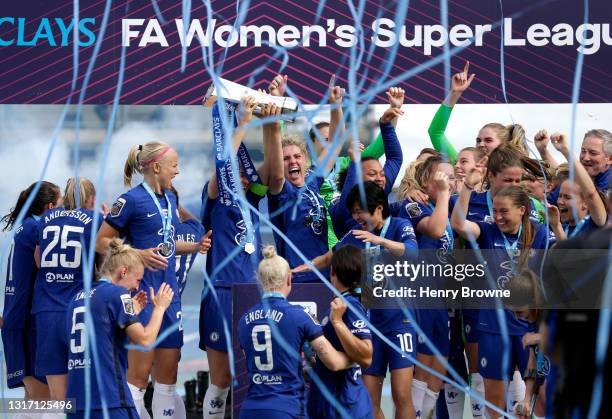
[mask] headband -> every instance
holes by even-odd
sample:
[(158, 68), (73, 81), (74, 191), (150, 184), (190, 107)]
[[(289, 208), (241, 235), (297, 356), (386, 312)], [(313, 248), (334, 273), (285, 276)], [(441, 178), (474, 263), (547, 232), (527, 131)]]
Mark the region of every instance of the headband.
[(153, 163), (156, 162), (162, 158), (168, 151), (172, 150), (172, 147), (169, 146), (150, 159), (146, 161), (141, 163), (141, 166), (144, 167), (148, 166)]

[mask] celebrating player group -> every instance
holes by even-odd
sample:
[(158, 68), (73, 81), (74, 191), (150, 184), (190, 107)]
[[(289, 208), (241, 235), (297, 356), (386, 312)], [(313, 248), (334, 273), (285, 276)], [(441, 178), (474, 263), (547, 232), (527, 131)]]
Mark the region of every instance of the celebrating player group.
[[(145, 389), (153, 381), (152, 418), (186, 418), (185, 404), (176, 391), (177, 371), (183, 344), (181, 293), (196, 255), (205, 254), (204, 290), (200, 308), (199, 347), (206, 352), (211, 380), (203, 402), (203, 418), (224, 418), (233, 381), (230, 365), (233, 327), (245, 356), (249, 388), (239, 410), (240, 418), (384, 418), (381, 401), (388, 370), (395, 418), (529, 417), (587, 417), (590, 392), (594, 375), (576, 373), (568, 364), (595, 357), (595, 336), (585, 335), (582, 348), (566, 344), (565, 337), (576, 327), (586, 330), (597, 319), (573, 324), (567, 313), (539, 309), (545, 296), (540, 268), (549, 249), (568, 243), (578, 247), (609, 230), (610, 204), (608, 192), (612, 159), (612, 132), (597, 128), (584, 133), (579, 157), (570, 152), (568, 135), (542, 129), (529, 139), (521, 126), (487, 122), (475, 135), (474, 145), (457, 151), (445, 132), (454, 107), (475, 79), (466, 62), (463, 71), (452, 76), (450, 93), (433, 116), (427, 134), (433, 147), (423, 148), (394, 188), (404, 161), (397, 122), (411, 108), (404, 105), (404, 90), (394, 86), (386, 92), (389, 105), (380, 118), (375, 140), (366, 147), (354, 138), (349, 140), (347, 155), (340, 155), (347, 132), (343, 110), (344, 90), (333, 81), (324, 96), (329, 99), (330, 120), (312, 125), (305, 139), (282, 122), (282, 108), (273, 103), (260, 104), (253, 96), (213, 106), (215, 169), (202, 191), (202, 210), (197, 218), (182, 207), (172, 181), (179, 173), (179, 153), (167, 143), (152, 141), (133, 146), (125, 158), (124, 182), (127, 189), (110, 208), (97, 209), (95, 185), (85, 178), (69, 178), (64, 190), (50, 182), (36, 182), (21, 192), (11, 212), (2, 218), (5, 231), (15, 230), (8, 262), (2, 332), (9, 389), (24, 386), (26, 399), (75, 400), (75, 418), (151, 418), (144, 404)], [(365, 308), (361, 300), (366, 256), (385, 252), (397, 258), (413, 259), (421, 251), (428, 264), (445, 264), (457, 249), (486, 250), (488, 274), (514, 294), (513, 302), (498, 309), (448, 308), (443, 298), (432, 308)], [(325, 283), (335, 296), (316, 316), (291, 302), (292, 283)], [(233, 284), (258, 283), (262, 298), (233, 324)], [(256, 168), (242, 139), (257, 122), (263, 127), (263, 162)], [(270, 82), (266, 95), (285, 97), (289, 77), (278, 75)], [(259, 231), (263, 225), (271, 225), (274, 236), (266, 243)], [(555, 149), (568, 161), (557, 163), (550, 150)], [(134, 173), (142, 174), (142, 183), (132, 185)], [(574, 391), (581, 379), (587, 388)]]

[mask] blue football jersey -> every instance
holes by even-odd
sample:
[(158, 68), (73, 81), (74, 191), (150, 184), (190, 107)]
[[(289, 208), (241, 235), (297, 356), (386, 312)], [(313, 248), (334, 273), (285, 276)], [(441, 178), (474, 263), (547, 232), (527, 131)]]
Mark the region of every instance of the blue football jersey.
[[(162, 219), (157, 206), (141, 183), (119, 197), (113, 206), (105, 221), (114, 228), (136, 249), (144, 249), (160, 247), (164, 242)], [(176, 230), (180, 221), (177, 208), (176, 197), (171, 192), (166, 191), (171, 207), (172, 223), (169, 236), (170, 253), (164, 256), (167, 260), (168, 264), (165, 270), (159, 270), (155, 272), (146, 269), (139, 289), (149, 292), (150, 286), (157, 290), (164, 281), (171, 286), (174, 292), (173, 303), (180, 303), (180, 294), (175, 270)], [(164, 214), (167, 214), (168, 206), (164, 195), (154, 194)]]
[[(320, 187), (325, 178), (316, 176), (308, 176), (306, 185), (299, 189), (286, 180), (282, 189), (279, 194), (275, 195), (268, 193), (268, 204), (270, 217), (273, 223), (293, 244), (297, 246), (306, 259), (310, 260), (328, 252), (326, 211), (323, 198), (319, 194)], [(282, 237), (274, 233), (275, 242), (278, 254), (287, 260), (291, 268), (301, 265), (306, 262), (288, 244)], [(314, 273), (310, 272), (294, 276), (294, 282), (301, 282), (318, 281), (318, 277)]]
[[(328, 369), (321, 361), (316, 361), (315, 372), (323, 384), (339, 404), (348, 412), (351, 417), (360, 418), (368, 415), (372, 408), (370, 396), (363, 382), (361, 369), (357, 364), (345, 370), (334, 372)], [(348, 308), (342, 319), (353, 335), (363, 340), (372, 338), (371, 333), (364, 320), (368, 317), (358, 297), (345, 293), (344, 296), (348, 304), (357, 310), (357, 315)], [(312, 418), (337, 418), (337, 413), (332, 404), (327, 401), (317, 386), (313, 385), (310, 389), (308, 400), (308, 415)], [(324, 334), (337, 351), (344, 352), (342, 345), (332, 325), (329, 321), (329, 309), (323, 316), (321, 322)]]
[[(440, 238), (436, 239), (418, 231), (418, 226), (421, 221), (428, 217), (432, 216), (434, 209), (429, 205), (406, 200), (399, 212), (400, 217), (408, 219), (414, 227), (419, 249), (420, 259), (430, 264), (445, 264), (450, 262), (449, 257), (453, 250), (454, 246), (454, 239), (453, 232), (450, 228), (450, 222), (447, 221), (447, 225), (444, 233)], [(428, 277), (418, 278), (422, 286), (431, 286), (435, 288), (441, 288), (440, 283), (447, 278)], [(430, 298), (427, 308), (433, 308), (444, 309), (447, 307), (445, 298)], [(420, 316), (427, 316), (431, 314), (427, 310), (422, 310)]]
[(9, 255), (7, 269), (3, 315), (4, 328), (17, 329), (25, 328), (30, 316), (33, 292), (37, 270), (34, 258), (34, 254), (38, 237), (38, 221), (32, 217), (27, 217), (16, 231)]
[(581, 224), (580, 222), (573, 226), (566, 224), (563, 225), (563, 228), (566, 234), (568, 239), (576, 236), (591, 232), (599, 228), (593, 221), (590, 216)]
[[(208, 184), (205, 184), (202, 196), (204, 206), (202, 223), (206, 231), (212, 230), (212, 244), (206, 259), (206, 271), (215, 286), (230, 286), (234, 283), (251, 283), (256, 281), (256, 272), (258, 264), (261, 259), (261, 239), (259, 229), (259, 218), (255, 212), (250, 211), (250, 215), (254, 234), (252, 246), (254, 253), (246, 253), (246, 244), (248, 240), (248, 231), (238, 204), (227, 203), (222, 201), (221, 195), (214, 199), (208, 199)], [(262, 197), (249, 190), (244, 195), (251, 206), (257, 208)]]
[[(492, 202), (491, 205), (491, 210), (489, 209), (488, 192), (480, 192), (472, 191), (470, 199), (467, 214), (466, 216), (467, 220), (475, 222), (483, 221), (490, 224), (494, 223), (492, 211)], [(534, 204), (534, 198), (531, 198), (529, 211), (530, 213), (530, 218), (534, 221), (541, 222), (542, 217), (538, 212)], [(451, 214), (458, 199), (458, 195), (452, 196), (449, 204)]]
[[(498, 289), (504, 289), (512, 278), (512, 264), (504, 237), (497, 225), (484, 222), (478, 222), (481, 232), (477, 240), (480, 249), (491, 249), (487, 254), (487, 266)], [(532, 221), (535, 233), (531, 248), (536, 250), (529, 260), (529, 266), (535, 273), (539, 273), (544, 249), (553, 245), (555, 240), (553, 233), (547, 230), (545, 226)], [(501, 329), (497, 317), (496, 310), (483, 310), (479, 313), (479, 330), (491, 333), (500, 333)], [(509, 335), (521, 335), (526, 332), (528, 323), (522, 320), (518, 320), (512, 311), (504, 309)], [(518, 234), (504, 234), (509, 245), (513, 246), (518, 238)], [(517, 248), (521, 249), (520, 241)]]
[[(383, 169), (386, 179), (384, 191), (388, 199), (392, 193), (393, 186), (401, 168), (403, 160), (403, 153), (396, 132), (395, 128), (391, 123), (381, 124), (380, 128), (385, 154), (385, 162)], [(339, 199), (333, 201), (329, 208), (329, 211), (335, 233), (337, 237), (343, 237), (352, 227), (353, 223), (351, 212), (347, 206), (347, 201), (348, 195), (353, 186), (359, 182), (357, 175), (357, 169), (354, 162), (351, 162), (347, 170), (346, 179), (342, 188), (342, 193)]]
[[(383, 333), (399, 330), (404, 326), (409, 323), (409, 316), (401, 309), (370, 309), (370, 319), (373, 326)], [(408, 219), (391, 217), (388, 229), (384, 237), (393, 241), (404, 243), (405, 247), (405, 253), (407, 254), (419, 248), (418, 247), (413, 227)], [(351, 230), (337, 243), (334, 249), (338, 249), (349, 244), (365, 249), (366, 243), (358, 239), (353, 235)], [(373, 233), (377, 235), (381, 234), (381, 230), (375, 230)]]
[[(128, 342), (125, 329), (132, 324), (139, 322), (130, 294), (126, 288), (111, 283), (106, 280), (95, 281), (88, 294), (83, 290), (77, 292), (76, 296), (70, 301), (67, 314), (66, 334), (69, 338), (68, 380), (66, 397), (76, 399), (76, 411), (85, 410), (86, 396), (86, 369), (90, 372), (91, 409), (102, 409), (102, 398), (104, 398), (107, 408), (134, 407), (134, 405), (125, 375), (127, 367), (127, 350), (125, 346)], [(90, 345), (87, 358), (86, 351), (88, 344), (85, 322), (86, 299), (89, 299), (89, 310), (93, 324), (89, 324), (90, 333), (94, 333), (97, 352), (97, 360)], [(96, 374), (100, 374), (100, 386), (96, 378)]]
[[(300, 415), (304, 410), (304, 381), (300, 354), (303, 344), (323, 335), (322, 329), (301, 306), (290, 304), (285, 298), (272, 296), (247, 311), (238, 324), (238, 335), (247, 363), (249, 386), (247, 397), (242, 405), (242, 409), (251, 409), (278, 410), (293, 415)], [(286, 346), (279, 342), (280, 335)]]
[[(205, 233), (204, 227), (195, 219), (190, 219), (178, 224), (177, 229), (176, 240), (188, 243), (194, 243), (199, 242), (200, 239)], [(187, 277), (189, 271), (193, 265), (199, 251), (191, 254), (181, 255), (176, 255), (176, 276), (179, 287), (180, 295), (183, 292)]]
[[(84, 267), (84, 259), (88, 253), (90, 247), (92, 235), (97, 233), (93, 230), (94, 211), (84, 209), (68, 210), (61, 208), (54, 208), (45, 212), (40, 219), (38, 227), (38, 244), (40, 251), (40, 265), (35, 283), (32, 307), (32, 313), (34, 314), (46, 311), (65, 311), (68, 304), (77, 291), (83, 288)], [(93, 263), (92, 264), (92, 279), (94, 278)]]
[(445, 233), (438, 239), (431, 238), (431, 237), (418, 231), (418, 226), (421, 221), (426, 218), (432, 216), (433, 212), (433, 208), (428, 205), (407, 200), (405, 200), (399, 211), (399, 217), (409, 219), (414, 228), (419, 249), (442, 249), (448, 251), (452, 251), (453, 238), (450, 231), (448, 226), (445, 230)]

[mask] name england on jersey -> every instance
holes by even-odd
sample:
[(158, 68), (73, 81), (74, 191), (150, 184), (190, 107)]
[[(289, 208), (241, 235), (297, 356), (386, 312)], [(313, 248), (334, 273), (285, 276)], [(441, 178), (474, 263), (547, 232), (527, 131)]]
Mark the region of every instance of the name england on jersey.
[(278, 323), (284, 315), (284, 313), (274, 309), (268, 309), (266, 310), (260, 309), (248, 313), (245, 317), (245, 324), (248, 324), (254, 321), (264, 319), (270, 319)]

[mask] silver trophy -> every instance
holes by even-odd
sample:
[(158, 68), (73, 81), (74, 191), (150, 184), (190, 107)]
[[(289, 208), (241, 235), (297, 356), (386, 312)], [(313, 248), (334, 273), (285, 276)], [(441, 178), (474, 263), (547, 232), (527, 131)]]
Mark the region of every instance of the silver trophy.
[(222, 97), (227, 101), (239, 103), (244, 96), (253, 96), (257, 102), (257, 106), (254, 110), (254, 115), (260, 115), (264, 105), (272, 102), (282, 109), (280, 119), (290, 122), (295, 122), (295, 114), (298, 109), (298, 105), (296, 101), (289, 97), (284, 97), (274, 96), (264, 93), (255, 90), (234, 82), (219, 78), (220, 85), (211, 84), (206, 93), (203, 100), (203, 105), (207, 107), (212, 107), (216, 102), (218, 97)]

